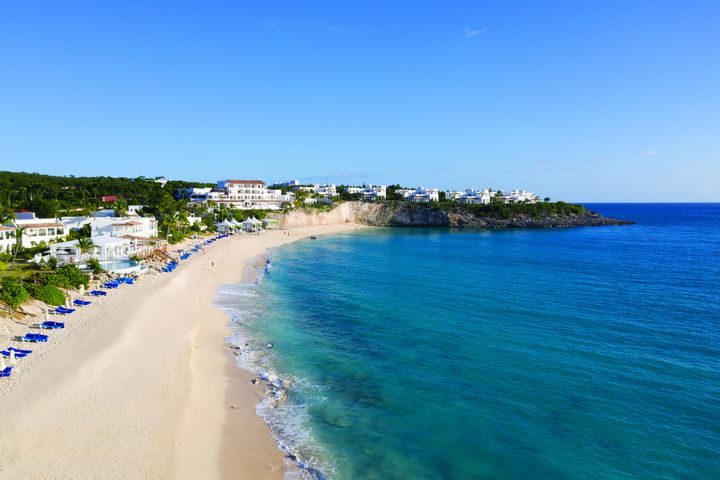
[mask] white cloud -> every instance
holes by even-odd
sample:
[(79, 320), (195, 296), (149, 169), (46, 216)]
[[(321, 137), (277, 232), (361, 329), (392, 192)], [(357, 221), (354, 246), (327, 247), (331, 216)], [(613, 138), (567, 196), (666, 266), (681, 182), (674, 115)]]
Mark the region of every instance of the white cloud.
[(658, 151), (653, 149), (654, 150), (650, 150), (642, 152), (642, 155), (648, 157), (653, 157), (657, 156), (659, 152)]
[(469, 39), (483, 34), (487, 31), (487, 27), (483, 27), (479, 29), (464, 28), (464, 32), (465, 38)]

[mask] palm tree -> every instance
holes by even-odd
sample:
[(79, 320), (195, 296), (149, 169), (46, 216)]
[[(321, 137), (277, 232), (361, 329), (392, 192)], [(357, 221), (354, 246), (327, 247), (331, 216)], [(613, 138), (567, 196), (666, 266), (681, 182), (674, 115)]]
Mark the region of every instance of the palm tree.
[(91, 252), (95, 249), (96, 245), (94, 243), (91, 238), (85, 237), (78, 239), (77, 247), (80, 253), (80, 257), (77, 262), (80, 263), (84, 254)]
[(16, 242), (15, 249), (12, 261), (13, 268), (15, 267), (15, 263), (18, 252), (22, 249), (22, 237), (25, 230), (25, 227), (20, 226), (16, 225), (15, 231), (16, 235)]

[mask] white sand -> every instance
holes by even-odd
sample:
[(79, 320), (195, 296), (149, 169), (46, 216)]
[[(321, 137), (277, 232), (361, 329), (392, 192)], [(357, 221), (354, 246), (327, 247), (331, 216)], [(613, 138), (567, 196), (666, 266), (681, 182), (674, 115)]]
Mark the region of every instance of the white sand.
[(268, 249), (311, 235), (337, 233), (361, 227), (349, 223), (298, 228), (289, 232), (275, 231), (223, 239), (206, 248), (206, 255), (195, 254), (172, 274), (146, 274), (134, 285), (124, 285), (74, 315), (52, 319), (66, 321), (67, 329), (50, 332), (49, 344), (21, 344), (9, 341), (9, 336), (29, 331), (24, 326), (7, 319), (0, 321), (0, 347), (19, 346), (36, 350), (30, 357), (18, 360), (18, 368), (11, 378), (0, 379), (0, 478), (139, 478), (191, 478), (280, 479), (284, 470), (283, 457), (262, 420), (255, 413), (255, 406), (263, 395), (264, 386), (250, 384), (251, 374), (236, 367), (225, 341), (228, 319), (212, 305), (219, 284), (238, 282), (254, 259)]

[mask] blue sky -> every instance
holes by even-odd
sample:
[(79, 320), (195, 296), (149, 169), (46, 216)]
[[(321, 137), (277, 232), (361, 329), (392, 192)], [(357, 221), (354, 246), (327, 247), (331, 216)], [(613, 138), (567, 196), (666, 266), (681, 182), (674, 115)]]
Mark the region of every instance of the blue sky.
[(0, 0), (0, 168), (66, 175), (158, 176), (206, 181), (242, 177), (349, 183), (399, 183), (410, 186), (525, 188), (556, 199), (575, 201), (720, 201), (720, 1), (485, 2), (310, 2), (306, 1), (220, 2), (45, 2)]

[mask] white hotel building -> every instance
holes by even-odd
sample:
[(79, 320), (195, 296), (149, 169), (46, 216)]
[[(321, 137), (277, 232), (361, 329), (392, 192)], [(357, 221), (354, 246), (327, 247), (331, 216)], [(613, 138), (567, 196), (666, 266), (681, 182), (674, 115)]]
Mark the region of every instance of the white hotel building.
[[(28, 248), (39, 245), (43, 243), (47, 244), (65, 236), (67, 232), (64, 224), (55, 218), (37, 218), (33, 212), (22, 210), (15, 213), (15, 218), (12, 223), (17, 227), (23, 228), (22, 237), (22, 244), (23, 248)], [(12, 227), (12, 225), (6, 225), (6, 227)]]
[(231, 206), (238, 209), (249, 209), (278, 210), (282, 208), (284, 203), (292, 202), (293, 195), (283, 195), (281, 190), (268, 189), (264, 181), (260, 180), (224, 180), (218, 182), (216, 188), (189, 188), (179, 193), (193, 203), (204, 203), (212, 201), (219, 205)]
[(414, 189), (404, 189), (396, 190), (396, 193), (401, 193), (406, 201), (413, 203), (422, 203), (435, 202), (439, 201), (439, 190), (436, 188), (431, 188), (427, 189), (424, 187), (418, 187)]
[(371, 185), (360, 187), (348, 187), (347, 192), (351, 194), (360, 194), (363, 200), (370, 200), (386, 199), (386, 186), (384, 185), (375, 186)]

